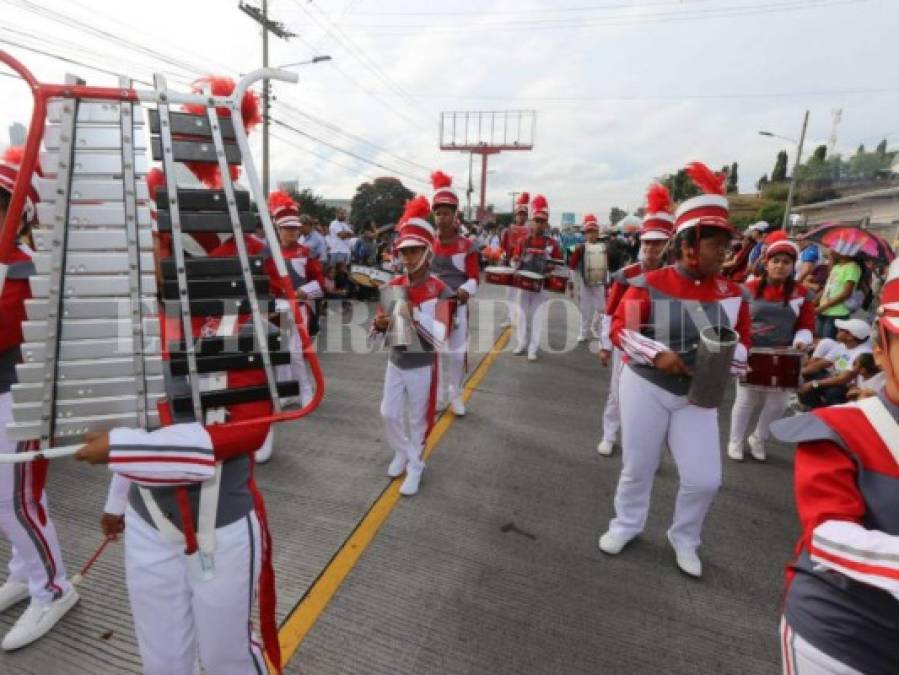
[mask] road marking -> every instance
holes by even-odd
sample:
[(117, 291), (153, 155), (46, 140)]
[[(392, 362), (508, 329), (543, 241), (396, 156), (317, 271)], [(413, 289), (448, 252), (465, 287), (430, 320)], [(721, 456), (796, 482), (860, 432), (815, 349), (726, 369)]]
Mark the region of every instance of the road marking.
[[(394, 479), (382, 492), (356, 527), (282, 623), (279, 631), (282, 665), (287, 665), (336, 592), (384, 523), (399, 500), (399, 488), (402, 479)], [(479, 364), (466, 382), (462, 398), (467, 402), (485, 377), (493, 363), (508, 343), (512, 329), (506, 329), (500, 335), (490, 351)], [(454, 422), (454, 416), (448, 408), (433, 426), (422, 457), (426, 460)]]

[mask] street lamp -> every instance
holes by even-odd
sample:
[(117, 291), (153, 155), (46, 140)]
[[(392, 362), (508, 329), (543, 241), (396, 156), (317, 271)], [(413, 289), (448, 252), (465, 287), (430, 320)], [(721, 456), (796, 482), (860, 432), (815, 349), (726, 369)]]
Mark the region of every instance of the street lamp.
[(800, 164), (809, 115), (809, 111), (806, 109), (801, 132), (798, 142), (791, 138), (775, 134), (769, 131), (758, 131), (760, 135), (782, 139), (793, 143), (797, 145), (797, 152), (789, 188), (782, 224), (782, 229), (789, 234), (789, 219), (797, 178), (797, 170)]
[(303, 61), (281, 65), (276, 68), (281, 69), (292, 67), (314, 64), (326, 61), (332, 60), (332, 57), (329, 55), (317, 55), (311, 59)]

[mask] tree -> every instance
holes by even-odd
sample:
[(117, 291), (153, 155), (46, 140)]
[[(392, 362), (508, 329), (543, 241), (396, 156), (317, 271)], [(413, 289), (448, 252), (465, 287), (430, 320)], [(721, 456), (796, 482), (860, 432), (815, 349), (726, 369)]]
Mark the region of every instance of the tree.
[(769, 175), (765, 174), (757, 181), (756, 186), (758, 191), (761, 192), (769, 182), (768, 176)]
[(414, 193), (405, 187), (399, 179), (392, 177), (382, 177), (360, 184), (357, 188), (351, 203), (351, 221), (354, 226), (359, 226), (372, 219), (379, 226), (396, 223), (402, 215), (406, 201), (413, 197)]
[(610, 224), (615, 225), (627, 215), (626, 211), (616, 206), (611, 208), (609, 216)]
[(661, 182), (667, 187), (671, 195), (673, 201), (679, 202), (694, 196), (698, 195), (700, 191), (688, 176), (685, 170), (681, 168), (677, 173), (664, 176)]
[(785, 181), (787, 176), (788, 154), (785, 150), (782, 150), (778, 153), (774, 168), (771, 175), (771, 182), (778, 182)]
[(738, 174), (738, 162), (733, 162), (728, 171), (727, 186), (727, 193), (736, 193), (739, 191), (738, 182), (739, 181)]
[(876, 147), (876, 153), (882, 158), (887, 155), (887, 141), (885, 137)]
[(309, 188), (304, 188), (298, 192), (290, 191), (291, 197), (300, 204), (300, 213), (309, 215), (325, 224), (329, 223), (335, 218), (336, 208), (326, 205), (322, 197)]
[(826, 160), (827, 146), (822, 144), (822, 145), (817, 146), (812, 155), (812, 161), (823, 162)]

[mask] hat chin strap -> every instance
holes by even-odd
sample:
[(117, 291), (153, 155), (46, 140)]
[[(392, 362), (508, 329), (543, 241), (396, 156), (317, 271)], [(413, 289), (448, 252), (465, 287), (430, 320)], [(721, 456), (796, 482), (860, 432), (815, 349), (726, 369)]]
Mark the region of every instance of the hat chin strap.
[(429, 262), (432, 255), (433, 255), (433, 251), (428, 247), (424, 253), (420, 257), (418, 262), (415, 267), (408, 271), (412, 273), (417, 273), (425, 264)]

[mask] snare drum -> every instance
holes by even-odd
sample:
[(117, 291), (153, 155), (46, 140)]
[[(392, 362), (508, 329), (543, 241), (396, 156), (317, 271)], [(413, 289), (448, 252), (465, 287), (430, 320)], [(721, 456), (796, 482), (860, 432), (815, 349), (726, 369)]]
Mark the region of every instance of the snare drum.
[(799, 386), (802, 363), (802, 353), (789, 348), (758, 348), (750, 351), (748, 358), (748, 370), (742, 381), (746, 386), (769, 390), (796, 390)]
[(524, 270), (515, 273), (513, 277), (513, 286), (522, 290), (533, 292), (540, 292), (543, 288), (545, 279), (544, 275)]
[(379, 287), (389, 282), (392, 277), (390, 273), (374, 267), (358, 265), (353, 265), (349, 274), (350, 279), (358, 285), (373, 288)]
[(489, 266), (485, 268), (485, 278), (487, 283), (506, 286), (513, 286), (513, 279), (515, 272), (514, 268), (503, 266)]
[(564, 294), (566, 290), (568, 281), (568, 275), (566, 271), (562, 270), (554, 270), (551, 274), (546, 277), (544, 286), (547, 291)]

